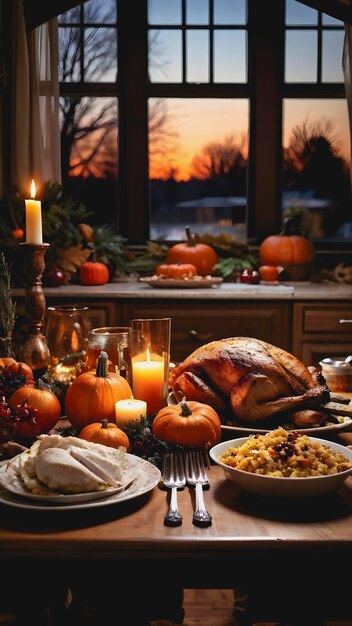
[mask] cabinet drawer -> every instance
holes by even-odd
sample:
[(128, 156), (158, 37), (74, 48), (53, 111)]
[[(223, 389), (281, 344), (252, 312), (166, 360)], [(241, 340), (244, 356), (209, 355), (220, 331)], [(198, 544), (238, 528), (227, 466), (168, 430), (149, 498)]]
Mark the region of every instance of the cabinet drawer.
[[(343, 334), (352, 331), (352, 307), (342, 307), (331, 310), (329, 306), (329, 310), (317, 309), (308, 309), (304, 311), (304, 321), (303, 328), (304, 332), (320, 332), (339, 333)], [(341, 322), (340, 320), (346, 320), (345, 322)]]
[(289, 320), (289, 314), (288, 305), (281, 303), (251, 304), (237, 303), (205, 304), (176, 303), (165, 305), (165, 303), (133, 303), (124, 305), (124, 319), (125, 323), (134, 318), (149, 318), (171, 317), (171, 360), (179, 361), (184, 359), (198, 347), (215, 340), (237, 336), (247, 336), (264, 340), (288, 350)]

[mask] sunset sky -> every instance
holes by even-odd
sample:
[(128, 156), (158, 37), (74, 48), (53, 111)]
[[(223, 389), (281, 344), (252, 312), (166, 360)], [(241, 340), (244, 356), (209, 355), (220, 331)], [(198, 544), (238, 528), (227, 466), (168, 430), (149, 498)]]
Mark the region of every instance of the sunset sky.
[[(211, 99), (167, 99), (167, 106), (170, 128), (175, 134), (173, 147), (166, 155), (158, 156), (150, 159), (150, 177), (167, 177), (171, 168), (176, 169), (175, 178), (179, 180), (188, 180), (192, 170), (192, 160), (195, 155), (201, 153), (202, 148), (211, 142), (223, 142), (226, 137), (233, 136), (236, 143), (241, 143), (241, 139), (248, 136), (249, 105), (247, 100)], [(334, 128), (337, 142), (339, 142), (341, 155), (349, 162), (350, 156), (349, 125), (346, 100), (296, 100), (284, 100), (283, 119), (283, 145), (287, 147), (292, 130), (295, 125), (301, 125), (305, 121), (312, 122), (329, 120)]]

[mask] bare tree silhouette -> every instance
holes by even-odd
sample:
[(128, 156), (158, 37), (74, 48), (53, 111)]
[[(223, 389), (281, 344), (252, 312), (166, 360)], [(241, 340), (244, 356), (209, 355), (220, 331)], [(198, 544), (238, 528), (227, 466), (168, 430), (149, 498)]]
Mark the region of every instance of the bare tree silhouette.
[[(61, 161), (63, 182), (71, 176), (116, 178), (118, 174), (118, 113), (115, 98), (72, 96), (65, 96), (60, 98), (61, 128)], [(113, 72), (116, 61), (116, 43), (113, 29), (88, 26), (113, 22), (112, 13), (100, 14), (98, 6), (87, 3), (84, 8), (86, 26), (83, 31), (84, 45), (78, 27), (71, 25), (60, 29), (60, 50), (59, 69), (61, 82), (79, 82), (83, 66), (84, 70), (84, 82), (100, 82)], [(153, 98), (149, 110), (149, 127), (150, 159), (165, 158), (166, 154), (174, 150), (177, 133), (170, 128), (170, 120), (166, 100)], [(60, 24), (76, 24), (79, 20), (80, 7), (75, 7), (60, 17)], [(157, 63), (159, 40), (155, 36), (149, 44), (154, 49), (153, 63)]]
[(239, 144), (235, 143), (234, 137), (231, 135), (225, 138), (223, 142), (213, 142), (204, 146), (200, 154), (195, 155), (192, 161), (192, 174), (195, 178), (208, 179), (213, 179), (217, 177), (227, 176), (246, 167), (246, 160), (244, 156), (244, 150), (246, 143), (246, 137), (242, 136)]
[(314, 189), (317, 197), (338, 197), (346, 179), (347, 166), (340, 152), (341, 146), (331, 121), (324, 119), (312, 122), (305, 119), (301, 125), (297, 125), (293, 128), (288, 147), (284, 151), (284, 164), (285, 184), (286, 188), (307, 189)]

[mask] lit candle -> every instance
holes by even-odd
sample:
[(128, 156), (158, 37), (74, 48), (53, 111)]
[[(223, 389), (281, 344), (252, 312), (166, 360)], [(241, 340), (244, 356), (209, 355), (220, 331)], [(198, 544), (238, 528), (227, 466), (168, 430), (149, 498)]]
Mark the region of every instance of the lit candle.
[(34, 180), (32, 180), (31, 189), (31, 199), (25, 199), (26, 223), (26, 243), (37, 244), (43, 244), (42, 233), (41, 202), (34, 199), (36, 195), (36, 189), (35, 185)]
[(164, 360), (150, 360), (149, 352), (147, 349), (147, 359), (143, 361), (133, 361), (132, 368), (133, 394), (137, 397), (142, 398), (146, 401), (149, 415), (156, 412), (162, 407), (162, 402), (164, 394), (164, 381), (165, 377), (164, 370)]
[(145, 401), (134, 399), (126, 399), (115, 402), (116, 425), (122, 428), (131, 420), (140, 420), (141, 418), (146, 416), (147, 410), (147, 405)]

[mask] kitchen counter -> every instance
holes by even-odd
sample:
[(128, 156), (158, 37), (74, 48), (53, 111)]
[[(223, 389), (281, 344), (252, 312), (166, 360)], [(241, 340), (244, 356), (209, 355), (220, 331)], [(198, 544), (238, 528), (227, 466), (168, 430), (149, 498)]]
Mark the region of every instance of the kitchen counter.
[[(135, 298), (153, 300), (166, 299), (185, 300), (185, 299), (214, 301), (225, 300), (290, 300), (352, 300), (352, 285), (333, 283), (287, 282), (274, 285), (265, 284), (253, 285), (234, 283), (225, 283), (207, 288), (155, 288), (132, 279), (125, 282), (114, 282), (99, 286), (70, 285), (58, 287), (45, 288), (44, 293), (49, 298), (75, 298), (80, 299), (89, 298), (109, 300)], [(25, 289), (13, 289), (14, 298), (25, 296)]]

